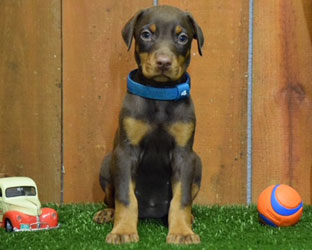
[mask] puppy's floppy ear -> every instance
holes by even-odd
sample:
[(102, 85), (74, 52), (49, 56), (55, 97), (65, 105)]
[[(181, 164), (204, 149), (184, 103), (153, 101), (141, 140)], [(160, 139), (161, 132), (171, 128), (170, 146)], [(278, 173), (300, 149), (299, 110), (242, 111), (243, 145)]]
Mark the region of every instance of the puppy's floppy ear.
[(204, 38), (203, 33), (200, 27), (196, 22), (190, 13), (187, 13), (187, 15), (193, 28), (194, 34), (194, 39), (198, 40), (197, 41), (198, 49), (199, 54), (202, 56), (202, 49), (204, 42)]
[(127, 22), (122, 31), (122, 36), (125, 42), (128, 47), (128, 51), (130, 50), (134, 34), (135, 27), (138, 20), (142, 15), (144, 11), (145, 10), (140, 10)]

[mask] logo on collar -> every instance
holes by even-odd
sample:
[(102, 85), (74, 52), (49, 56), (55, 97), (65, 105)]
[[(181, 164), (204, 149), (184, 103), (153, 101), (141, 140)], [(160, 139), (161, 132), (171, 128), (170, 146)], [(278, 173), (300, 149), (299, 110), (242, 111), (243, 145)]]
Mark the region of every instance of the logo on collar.
[(190, 77), (188, 73), (186, 73), (186, 81), (183, 83), (177, 84), (176, 86), (172, 87), (154, 87), (146, 86), (140, 83), (136, 82), (131, 78), (133, 73), (137, 70), (133, 70), (128, 76), (127, 83), (127, 88), (129, 92), (135, 95), (137, 95), (145, 98), (157, 100), (178, 100), (186, 98), (190, 96)]

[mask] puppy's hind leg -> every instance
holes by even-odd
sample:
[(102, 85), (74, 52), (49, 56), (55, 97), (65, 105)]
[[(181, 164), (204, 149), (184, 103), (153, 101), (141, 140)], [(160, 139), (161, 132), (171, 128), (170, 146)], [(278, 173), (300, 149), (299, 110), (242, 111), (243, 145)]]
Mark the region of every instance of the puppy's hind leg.
[(104, 159), (101, 166), (100, 175), (100, 184), (104, 192), (104, 202), (107, 206), (108, 207), (104, 209), (99, 211), (94, 215), (93, 219), (95, 222), (100, 224), (112, 222), (114, 219), (114, 191), (113, 186), (111, 180), (110, 170), (111, 160), (111, 154), (108, 154)]

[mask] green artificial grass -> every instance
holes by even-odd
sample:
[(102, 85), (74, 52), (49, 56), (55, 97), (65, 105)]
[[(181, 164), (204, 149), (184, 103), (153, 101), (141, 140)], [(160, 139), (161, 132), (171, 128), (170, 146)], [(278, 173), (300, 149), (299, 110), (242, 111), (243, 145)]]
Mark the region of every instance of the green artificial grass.
[(285, 250), (290, 249), (312, 249), (312, 206), (306, 206), (300, 223), (292, 227), (284, 228), (275, 228), (261, 225), (258, 221), (258, 217), (256, 207), (232, 206), (223, 207), (217, 206), (209, 207), (195, 206), (193, 210), (195, 218), (194, 231), (200, 235), (202, 244), (185, 246), (166, 245), (166, 237), (168, 230), (159, 220), (148, 220), (140, 221), (138, 228), (140, 239), (139, 243), (114, 246), (105, 243), (106, 236), (112, 228), (112, 224), (97, 225), (91, 220), (95, 212), (103, 207), (99, 204), (76, 204), (59, 206), (50, 204), (49, 206), (54, 208), (58, 211), (60, 219), (61, 227), (55, 230), (35, 232), (6, 233), (3, 228), (0, 231), (0, 249), (13, 249), (17, 250), (24, 249), (63, 249), (68, 250), (73, 249), (77, 250), (118, 249), (149, 250), (158, 249), (199, 249), (203, 250), (224, 249), (281, 249)]

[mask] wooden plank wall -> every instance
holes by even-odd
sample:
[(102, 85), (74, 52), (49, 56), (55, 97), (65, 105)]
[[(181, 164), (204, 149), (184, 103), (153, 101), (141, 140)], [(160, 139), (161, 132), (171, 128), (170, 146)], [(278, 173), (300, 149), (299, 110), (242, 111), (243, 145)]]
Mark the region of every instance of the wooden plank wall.
[(245, 203), (246, 199), (246, 114), (247, 80), (246, 75), (247, 67), (248, 35), (248, 1), (204, 1), (183, 1), (161, 1), (161, 3), (174, 5), (191, 12), (203, 29), (205, 36), (204, 56), (200, 58), (196, 52), (197, 47), (193, 44), (193, 56), (189, 71), (192, 77), (192, 96), (195, 104), (198, 123), (194, 148), (202, 158), (203, 166), (203, 177), (202, 188), (196, 201), (201, 204), (238, 204)]
[(60, 22), (61, 18), (61, 6), (59, 0), (44, 1), (38, 0), (31, 0), (27, 1), (21, 0), (0, 0), (0, 7), (0, 171), (1, 175), (20, 176), (31, 176), (36, 182), (39, 189), (39, 195), (42, 202), (53, 201), (59, 201), (60, 197), (61, 135), (61, 27)]
[(253, 177), (253, 193), (255, 201), (261, 191), (270, 184), (283, 183), (292, 185), (302, 196), (305, 203), (311, 203), (312, 163), (312, 86), (311, 82), (312, 76), (312, 49), (311, 45), (312, 5), (311, 1), (278, 0), (265, 2), (255, 1), (254, 46), (254, 140), (253, 162), (254, 166)]
[[(1, 0), (0, 6), (0, 174), (31, 176), (37, 181), (42, 202), (60, 201), (60, 172), (62, 161), (62, 128), (65, 172), (65, 202), (88, 202), (101, 201), (103, 197), (98, 181), (98, 173), (103, 156), (112, 149), (113, 137), (117, 127), (118, 114), (126, 88), (126, 76), (135, 66), (132, 49), (129, 53), (121, 38), (120, 32), (124, 24), (137, 10), (151, 6), (153, 1), (53, 0), (49, 1), (31, 0)], [(311, 103), (312, 87), (310, 82), (312, 61), (312, 0), (277, 0), (273, 1), (255, 1), (254, 44), (254, 84), (253, 199), (255, 203), (259, 194), (268, 184), (284, 182), (293, 185), (302, 195), (305, 203), (311, 204), (312, 162), (312, 110)], [(194, 43), (189, 71), (192, 77), (192, 95), (195, 103), (198, 123), (194, 147), (203, 160), (203, 186), (196, 203), (203, 204), (244, 204), (246, 200), (246, 112), (248, 33), (248, 0), (197, 0), (159, 0), (160, 4), (170, 4), (191, 12), (202, 28), (206, 39), (203, 58), (199, 56)]]
[(141, 1), (105, 1), (97, 0), (92, 2), (85, 0), (73, 1), (64, 1), (64, 27), (64, 146), (65, 184), (65, 202), (94, 201), (103, 201), (103, 194), (100, 188), (98, 179), (100, 164), (105, 154), (111, 150), (113, 142), (113, 137), (117, 128), (117, 121), (122, 99), (126, 90), (126, 78), (129, 71), (135, 67), (132, 57), (132, 52), (128, 53), (126, 47), (121, 38), (120, 31), (127, 18), (139, 8), (136, 7), (142, 5)]
[[(126, 77), (129, 71), (135, 67), (133, 52), (128, 53), (120, 34), (122, 27), (137, 10), (151, 6), (153, 1), (97, 1), (64, 1), (64, 123), (65, 195), (65, 202), (92, 201), (101, 201), (103, 197), (98, 181), (99, 166), (104, 155), (112, 149), (113, 136), (117, 126), (118, 113), (126, 90)], [(244, 1), (231, 1), (199, 0), (194, 5), (194, 1), (160, 1), (161, 4), (171, 4), (191, 12), (203, 29), (206, 39), (204, 50), (204, 56), (200, 58), (194, 43), (192, 63), (189, 71), (192, 77), (192, 93), (196, 107), (198, 122), (197, 132), (195, 140), (195, 150), (200, 154), (204, 165), (202, 190), (197, 201), (202, 204), (245, 203), (246, 121), (246, 94), (248, 3)]]

